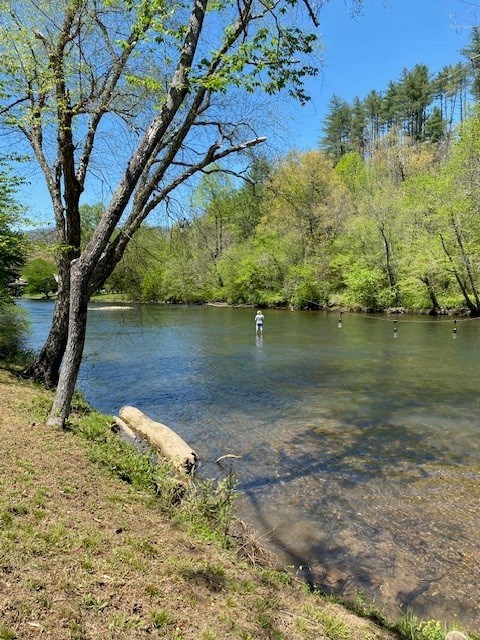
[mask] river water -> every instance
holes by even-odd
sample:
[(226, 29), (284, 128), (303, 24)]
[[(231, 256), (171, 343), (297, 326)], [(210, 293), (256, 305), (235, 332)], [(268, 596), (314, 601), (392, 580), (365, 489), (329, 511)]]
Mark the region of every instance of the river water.
[[(78, 382), (89, 402), (101, 411), (116, 414), (122, 405), (132, 405), (174, 429), (198, 452), (206, 475), (219, 475), (215, 460), (228, 452), (242, 457), (231, 463), (239, 480), (241, 517), (250, 522), (278, 554), (279, 562), (325, 590), (352, 595), (359, 592), (395, 617), (409, 610), (424, 618), (435, 617), (470, 630), (480, 630), (480, 320), (458, 320), (453, 338), (453, 320), (410, 316), (394, 317), (345, 314), (339, 329), (337, 313), (267, 310), (263, 336), (256, 336), (253, 309), (201, 306), (121, 305), (90, 304), (86, 350)], [(29, 347), (38, 349), (47, 334), (53, 306), (52, 302), (22, 301), (33, 321)]]

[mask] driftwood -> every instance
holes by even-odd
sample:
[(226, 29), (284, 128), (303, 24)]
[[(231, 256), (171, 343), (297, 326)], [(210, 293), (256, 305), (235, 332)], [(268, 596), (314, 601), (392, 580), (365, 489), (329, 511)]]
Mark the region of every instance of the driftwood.
[(220, 456), (216, 461), (217, 464), (220, 464), (220, 462), (226, 459), (240, 459), (243, 457), (233, 454), (227, 454)]
[(114, 421), (116, 426), (115, 430), (121, 431), (122, 433), (132, 439), (136, 439), (137, 435), (122, 419), (116, 416), (114, 416)]
[(138, 409), (130, 406), (126, 406), (121, 408), (119, 413), (121, 421), (125, 422), (136, 434), (139, 434), (147, 440), (151, 446), (160, 452), (161, 454), (170, 459), (177, 470), (184, 474), (190, 474), (194, 471), (197, 461), (197, 456), (194, 450), (179, 436), (171, 429), (163, 424), (152, 420)]

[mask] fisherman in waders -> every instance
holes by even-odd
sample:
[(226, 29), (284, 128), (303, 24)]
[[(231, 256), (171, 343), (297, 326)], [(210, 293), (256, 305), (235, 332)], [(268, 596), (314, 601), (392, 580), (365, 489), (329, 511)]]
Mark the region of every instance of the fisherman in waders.
[(258, 333), (262, 333), (263, 329), (263, 326), (264, 316), (260, 310), (258, 310), (255, 317), (256, 331)]

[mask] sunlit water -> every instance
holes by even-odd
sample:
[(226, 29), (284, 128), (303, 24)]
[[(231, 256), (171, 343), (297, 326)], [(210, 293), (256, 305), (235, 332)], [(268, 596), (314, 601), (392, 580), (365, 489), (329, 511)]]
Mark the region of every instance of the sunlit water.
[[(122, 405), (132, 405), (175, 429), (199, 453), (206, 475), (221, 473), (214, 461), (226, 452), (242, 457), (233, 463), (243, 496), (238, 510), (278, 552), (281, 563), (324, 589), (350, 594), (360, 591), (394, 617), (411, 608), (420, 616), (458, 622), (470, 630), (480, 628), (480, 425), (480, 320), (458, 321), (457, 339), (453, 338), (453, 320), (408, 316), (398, 318), (398, 338), (394, 338), (392, 318), (343, 314), (343, 327), (339, 330), (337, 313), (267, 311), (263, 336), (255, 336), (254, 309), (141, 305), (112, 306), (91, 304), (85, 357), (78, 382), (90, 402), (102, 412), (117, 413)], [(49, 326), (53, 303), (22, 301), (32, 317), (31, 348), (40, 348)]]

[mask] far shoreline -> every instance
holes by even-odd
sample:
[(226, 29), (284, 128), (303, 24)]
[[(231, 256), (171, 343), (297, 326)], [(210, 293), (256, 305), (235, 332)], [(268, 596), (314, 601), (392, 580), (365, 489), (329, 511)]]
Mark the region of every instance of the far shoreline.
[[(381, 309), (375, 309), (359, 305), (344, 305), (336, 304), (301, 307), (293, 305), (271, 305), (247, 303), (230, 303), (223, 301), (164, 301), (135, 299), (121, 294), (96, 294), (89, 300), (89, 304), (95, 304), (118, 305), (119, 309), (124, 308), (128, 305), (153, 305), (193, 307), (206, 306), (220, 308), (243, 308), (286, 311), (315, 312), (346, 314), (385, 316), (392, 316), (396, 317), (417, 315), (440, 319), (447, 318), (476, 319), (480, 316), (472, 315), (468, 309), (463, 307), (451, 307), (440, 308), (436, 310), (423, 308), (389, 307)], [(56, 295), (43, 296), (39, 295), (22, 295), (13, 300), (26, 300), (44, 302), (55, 302)]]

